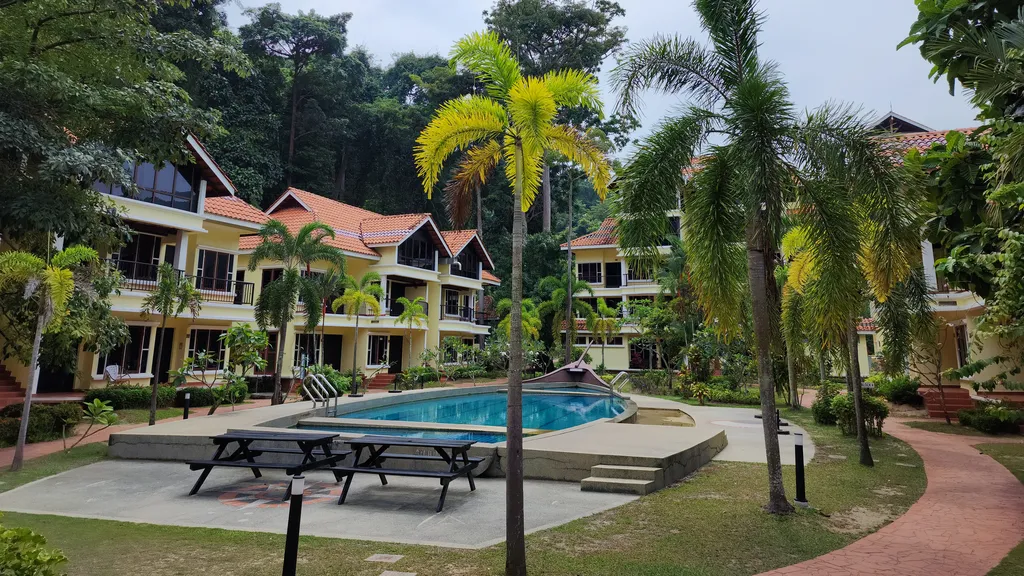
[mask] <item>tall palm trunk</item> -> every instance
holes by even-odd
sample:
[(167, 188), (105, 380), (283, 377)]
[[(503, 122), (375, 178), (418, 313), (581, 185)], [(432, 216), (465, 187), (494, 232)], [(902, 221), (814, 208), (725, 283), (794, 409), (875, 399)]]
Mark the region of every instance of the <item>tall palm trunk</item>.
[(787, 343), (787, 367), (790, 395), (790, 403), (793, 408), (797, 409), (801, 408), (797, 386), (797, 373), (793, 349), (793, 345)]
[(163, 314), (158, 338), (156, 354), (154, 360), (152, 382), (150, 409), (148, 426), (155, 425), (158, 396), (160, 364), (162, 360), (163, 345), (166, 334), (166, 314)]
[(481, 186), (477, 184), (476, 189), (476, 225), (477, 233), (482, 243), (483, 240), (482, 225), (483, 220), (482, 215), (482, 201)]
[(509, 364), (508, 381), (507, 423), (506, 508), (506, 576), (526, 576), (526, 567), (524, 511), (522, 413), (522, 371), (523, 367), (522, 324), (522, 273), (524, 234), (524, 215), (522, 211), (523, 181), (523, 153), (521, 141), (515, 144), (516, 177), (514, 185), (514, 198), (512, 244), (512, 273)]
[(41, 341), (44, 327), (49, 321), (46, 314), (41, 314), (37, 320), (37, 325), (33, 341), (32, 355), (29, 370), (29, 376), (26, 388), (15, 451), (10, 469), (12, 471), (17, 471), (22, 468), (24, 447), (27, 441), (27, 433), (30, 415), (31, 405), (35, 385), (38, 379), (38, 361), (40, 353)]
[(857, 437), (860, 450), (859, 463), (866, 466), (873, 466), (873, 460), (870, 450), (863, 408), (861, 378), (858, 353), (858, 340), (855, 323), (851, 321), (847, 331), (848, 348), (850, 359), (850, 368), (848, 372), (852, 381)]
[(757, 243), (757, 234), (749, 231), (747, 248), (748, 276), (752, 298), (753, 320), (757, 357), (758, 377), (762, 414), (762, 426), (764, 435), (769, 484), (769, 501), (765, 508), (769, 513), (780, 514), (792, 512), (793, 508), (786, 498), (783, 482), (776, 414), (775, 393), (770, 354), (771, 346), (771, 322), (768, 298), (767, 275), (769, 271), (769, 256)]
[(278, 335), (278, 346), (274, 382), (274, 387), (272, 399), (272, 404), (281, 404), (282, 376), (285, 351), (285, 347), (287, 332), (288, 322), (286, 321), (280, 325)]
[(357, 378), (358, 368), (358, 355), (359, 333), (359, 306), (356, 306), (354, 340), (352, 380), (350, 396), (358, 396), (358, 382)]
[(573, 361), (572, 355), (575, 333), (575, 321), (572, 312), (573, 279), (572, 252), (573, 208), (573, 193), (571, 172), (570, 168), (569, 183), (569, 189), (567, 237), (567, 292), (566, 315), (566, 332), (564, 358), (564, 364), (567, 365)]
[(818, 362), (819, 378), (821, 382), (824, 382), (828, 377), (826, 366), (825, 356), (824, 351), (819, 350), (818, 357)]
[(550, 233), (552, 224), (551, 219), (551, 191), (550, 172), (548, 164), (545, 162), (542, 166), (542, 230), (546, 233)]

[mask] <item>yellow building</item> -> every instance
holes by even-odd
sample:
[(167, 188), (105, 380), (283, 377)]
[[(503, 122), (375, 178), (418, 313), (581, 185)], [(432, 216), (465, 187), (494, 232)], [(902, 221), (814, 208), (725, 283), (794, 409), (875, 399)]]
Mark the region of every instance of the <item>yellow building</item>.
[[(642, 270), (631, 269), (619, 247), (615, 235), (615, 219), (607, 218), (596, 231), (572, 240), (571, 246), (577, 278), (588, 283), (594, 293), (594, 298), (587, 295), (581, 299), (596, 309), (596, 299), (603, 298), (609, 307), (621, 306), (621, 314), (625, 320), (620, 336), (612, 339), (605, 346), (605, 368), (610, 371), (655, 368), (660, 367), (657, 352), (639, 339), (637, 327), (629, 319), (630, 302), (639, 300), (652, 301), (659, 292), (659, 286), (652, 274)], [(590, 352), (592, 363), (596, 365), (601, 362), (601, 343), (586, 328), (584, 319), (577, 319), (577, 345), (585, 348), (588, 343), (592, 344)], [(680, 212), (671, 210), (665, 215), (669, 220), (669, 227), (675, 235), (680, 235)], [(562, 244), (562, 250), (569, 250), (568, 244)]]
[[(254, 307), (262, 288), (280, 272), (281, 263), (265, 262), (254, 273), (247, 270), (250, 255), (260, 239), (255, 235), (265, 221), (275, 218), (296, 230), (307, 222), (321, 221), (334, 228), (337, 238), (328, 242), (346, 253), (348, 273), (358, 277), (371, 269), (379, 273), (385, 293), (381, 317), (360, 314), (360, 342), (354, 342), (355, 316), (328, 311), (322, 324), (323, 337), (303, 333), (302, 304), (282, 344), (272, 330), (267, 372), (272, 372), (277, 349), (286, 351), (283, 376), (290, 379), (305, 355), (307, 363), (317, 362), (321, 353), (325, 364), (351, 371), (355, 356), (367, 374), (390, 364), (392, 374), (419, 362), (419, 356), (426, 348), (437, 348), (446, 336), (455, 336), (467, 342), (480, 343), (489, 330), (488, 319), (478, 312), (484, 286), (501, 283), (490, 272), (494, 264), (475, 231), (442, 232), (429, 214), (384, 216), (296, 189), (289, 189), (265, 213), (236, 197), (234, 185), (199, 142), (191, 136), (186, 140), (196, 163), (185, 166), (141, 164), (130, 166), (139, 192), (128, 198), (119, 186), (96, 183), (96, 188), (112, 197), (135, 235), (116, 253), (100, 248), (101, 254), (124, 278), (119, 294), (112, 297), (112, 310), (128, 324), (130, 341), (103, 356), (81, 351), (73, 375), (42, 371), (38, 389), (42, 400), (72, 398), (86, 389), (106, 386), (112, 375), (120, 382), (147, 385), (155, 372), (164, 383), (169, 370), (179, 368), (185, 359), (203, 350), (219, 352), (222, 367), (228, 356), (218, 339), (234, 323), (254, 324)], [(178, 318), (168, 318), (160, 366), (154, 366), (162, 317), (142, 317), (142, 302), (156, 284), (158, 266), (167, 262), (194, 284), (202, 296), (202, 307), (195, 319), (187, 311)], [(394, 321), (401, 309), (395, 302), (400, 296), (426, 298), (427, 327), (411, 331), (411, 358), (408, 330)], [(28, 367), (8, 358), (0, 369), (0, 392), (26, 385)], [(314, 265), (313, 273), (326, 268)]]

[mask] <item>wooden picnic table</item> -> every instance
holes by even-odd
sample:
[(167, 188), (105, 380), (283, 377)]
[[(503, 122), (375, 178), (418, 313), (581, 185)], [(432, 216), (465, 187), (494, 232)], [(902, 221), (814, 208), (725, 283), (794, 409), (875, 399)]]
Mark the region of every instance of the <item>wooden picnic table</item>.
[[(204, 470), (188, 495), (193, 495), (197, 493), (214, 467), (250, 468), (257, 479), (262, 476), (260, 469), (281, 469), (291, 476), (315, 469), (325, 469), (333, 472), (336, 480), (340, 481), (345, 475), (335, 466), (353, 451), (347, 450), (337, 453), (332, 452), (331, 445), (334, 439), (338, 437), (338, 433), (316, 432), (292, 432), (254, 431), (245, 430), (226, 433), (210, 437), (217, 447), (212, 459), (187, 461), (191, 470)], [(285, 463), (275, 462), (260, 462), (255, 459), (263, 454), (287, 454), (302, 455), (302, 460)], [(267, 443), (295, 443), (299, 448), (283, 448), (262, 446), (250, 447), (254, 442)], [(236, 448), (225, 457), (226, 449), (233, 444), (237, 444)], [(283, 497), (288, 498), (291, 484)]]
[[(442, 489), (436, 510), (440, 513), (443, 508), (449, 484), (454, 479), (464, 474), (467, 478), (472, 492), (476, 489), (471, 472), (484, 458), (468, 457), (468, 451), (476, 441), (388, 436), (366, 436), (344, 441), (356, 451), (352, 466), (338, 466), (333, 469), (348, 476), (338, 503), (344, 505), (354, 474), (359, 473), (367, 473), (379, 475), (382, 485), (388, 485), (386, 475), (439, 478)], [(448, 465), (446, 470), (416, 470), (392, 468), (386, 468), (382, 465), (389, 459), (398, 460), (442, 461)], [(400, 447), (433, 450), (437, 455), (388, 452), (393, 447)], [(361, 459), (364, 451), (368, 452), (366, 459)]]

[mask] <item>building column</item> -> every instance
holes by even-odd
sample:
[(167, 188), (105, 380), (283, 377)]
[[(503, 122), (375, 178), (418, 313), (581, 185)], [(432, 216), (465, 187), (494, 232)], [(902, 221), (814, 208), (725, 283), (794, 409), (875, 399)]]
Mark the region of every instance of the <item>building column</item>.
[(183, 230), (178, 230), (176, 236), (176, 243), (173, 267), (186, 273), (187, 258), (189, 249), (189, 233)]
[(390, 300), (388, 289), (387, 274), (380, 275), (380, 285), (384, 295), (384, 300), (382, 308), (382, 315), (388, 315), (392, 304), (393, 304)]
[(201, 215), (205, 213), (205, 203), (207, 187), (207, 181), (204, 179), (200, 180), (199, 193), (197, 208), (197, 213)]

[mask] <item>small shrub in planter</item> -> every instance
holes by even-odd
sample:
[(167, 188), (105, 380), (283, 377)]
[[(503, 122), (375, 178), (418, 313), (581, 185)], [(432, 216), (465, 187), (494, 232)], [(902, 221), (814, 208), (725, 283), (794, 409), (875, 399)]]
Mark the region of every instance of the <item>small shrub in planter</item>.
[(832, 410), (832, 402), (839, 392), (839, 385), (824, 380), (821, 384), (817, 392), (816, 398), (812, 405), (811, 409), (813, 418), (816, 423), (822, 425), (836, 425), (836, 416)]

